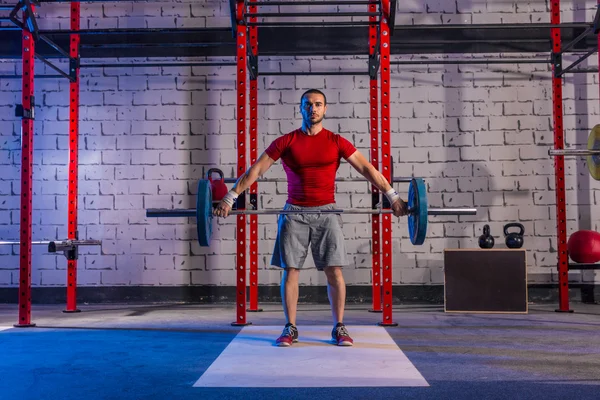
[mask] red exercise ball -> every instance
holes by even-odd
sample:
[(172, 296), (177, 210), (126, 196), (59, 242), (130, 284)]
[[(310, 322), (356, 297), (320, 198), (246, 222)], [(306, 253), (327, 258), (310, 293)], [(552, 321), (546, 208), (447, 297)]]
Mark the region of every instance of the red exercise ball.
[(581, 263), (595, 263), (600, 261), (600, 233), (589, 230), (581, 230), (573, 233), (568, 240), (568, 252), (571, 259), (576, 262)]

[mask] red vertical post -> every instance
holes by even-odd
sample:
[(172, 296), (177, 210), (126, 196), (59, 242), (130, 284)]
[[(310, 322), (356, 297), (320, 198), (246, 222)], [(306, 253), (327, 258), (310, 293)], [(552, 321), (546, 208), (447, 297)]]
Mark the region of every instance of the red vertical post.
[[(250, 259), (249, 292), (249, 307), (248, 311), (261, 311), (258, 307), (258, 215), (250, 215), (250, 243), (249, 247)], [(258, 93), (257, 82), (257, 76), (254, 74), (250, 81), (250, 155), (250, 164), (254, 164), (257, 161), (258, 153), (257, 147), (258, 143), (257, 136), (258, 114), (258, 102), (257, 97)], [(250, 26), (248, 30), (251, 54), (256, 57), (258, 53), (258, 47), (257, 26)], [(249, 192), (251, 205), (257, 206), (257, 192), (258, 184), (255, 182), (250, 188)], [(256, 14), (257, 6), (250, 6), (249, 11)], [(251, 17), (249, 22), (256, 22), (256, 17)]]
[[(556, 209), (557, 229), (558, 263), (559, 301), (559, 309), (556, 311), (569, 311), (568, 265), (568, 258), (566, 234), (566, 197), (564, 163), (564, 156), (556, 156), (555, 161)], [(552, 77), (553, 103), (554, 137), (554, 149), (564, 149), (563, 118), (562, 77), (555, 75), (562, 70), (562, 58), (559, 54), (561, 50), (561, 32), (559, 27), (551, 28), (553, 58)], [(551, 24), (556, 25), (560, 25), (560, 0), (552, 0), (550, 6), (551, 20)]]
[[(381, 9), (380, 29), (381, 89), (381, 157), (382, 173), (387, 180), (391, 181), (391, 164), (390, 103), (390, 81), (391, 77), (390, 68), (390, 39), (389, 18), (391, 14), (390, 5), (390, 0), (381, 0)], [(382, 224), (382, 250), (383, 284), (383, 320), (379, 325), (390, 326), (398, 325), (393, 322), (392, 309), (392, 227), (390, 214), (384, 214)]]
[[(70, 63), (70, 75), (76, 79), (70, 83), (69, 122), (69, 164), (68, 199), (68, 239), (74, 240), (78, 239), (78, 163), (79, 103), (80, 85), (79, 76), (80, 72), (79, 63), (79, 54), (80, 34), (70, 34), (70, 57), (76, 61)], [(67, 302), (65, 312), (78, 312), (76, 295), (77, 283), (77, 266), (78, 262), (76, 258), (75, 260), (67, 260)], [(75, 31), (79, 31), (80, 27), (80, 2), (72, 2), (70, 11), (71, 25), (71, 30)]]
[[(382, 312), (381, 297), (381, 258), (380, 229), (381, 227), (379, 214), (372, 214), (372, 312)], [(379, 111), (378, 102), (378, 71), (369, 71), (371, 75), (370, 84), (370, 93), (369, 97), (370, 105), (370, 155), (371, 163), (378, 169), (380, 168), (379, 157), (379, 125), (378, 115)], [(369, 53), (371, 57), (375, 57), (379, 52), (377, 45), (378, 25), (377, 16), (368, 17), (370, 22), (369, 29)], [(376, 186), (371, 187), (374, 205), (380, 202), (380, 193)], [(370, 12), (377, 12), (377, 4), (374, 3), (368, 6)], [(373, 62), (371, 68), (375, 67), (377, 59)]]
[(23, 28), (22, 35), (22, 106), (23, 110), (21, 142), (21, 184), (20, 207), (20, 245), (19, 310), (18, 323), (14, 326), (19, 327), (35, 326), (31, 322), (31, 303), (32, 235), (32, 180), (34, 120), (34, 68), (35, 44), (32, 33)]
[[(245, 0), (236, 0), (237, 40), (237, 144), (238, 152), (237, 177), (245, 173), (247, 167), (246, 158), (246, 137), (247, 71), (247, 27), (244, 21), (245, 5)], [(236, 229), (237, 252), (236, 255), (236, 320), (231, 325), (246, 325), (246, 263), (246, 214), (237, 214)], [(244, 205), (241, 209), (246, 209)]]

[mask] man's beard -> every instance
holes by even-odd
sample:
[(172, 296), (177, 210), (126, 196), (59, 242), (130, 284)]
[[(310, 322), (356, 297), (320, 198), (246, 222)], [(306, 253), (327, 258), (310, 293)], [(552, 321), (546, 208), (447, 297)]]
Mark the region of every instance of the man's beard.
[(324, 118), (324, 115), (314, 120), (313, 120), (311, 115), (306, 122), (310, 125), (315, 125), (321, 123)]

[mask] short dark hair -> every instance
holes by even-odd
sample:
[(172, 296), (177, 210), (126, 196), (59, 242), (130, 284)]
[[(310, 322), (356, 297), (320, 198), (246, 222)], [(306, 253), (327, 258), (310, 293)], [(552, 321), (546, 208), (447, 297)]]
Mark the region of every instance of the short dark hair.
[(308, 90), (302, 94), (300, 103), (302, 104), (302, 101), (305, 95), (310, 94), (319, 94), (323, 96), (324, 100), (324, 105), (328, 104), (327, 103), (327, 100), (325, 94), (321, 91), (317, 89), (310, 89)]

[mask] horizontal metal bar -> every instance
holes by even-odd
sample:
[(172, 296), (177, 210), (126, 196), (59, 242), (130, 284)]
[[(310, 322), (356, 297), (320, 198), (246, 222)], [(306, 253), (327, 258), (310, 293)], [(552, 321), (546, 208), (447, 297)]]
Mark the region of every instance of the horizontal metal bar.
[(544, 44), (549, 41), (545, 39), (536, 39), (516, 38), (514, 39), (461, 39), (439, 40), (420, 40), (398, 41), (397, 44), (402, 45), (431, 45), (454, 44), (475, 44), (479, 43), (484, 44), (496, 43), (500, 44), (507, 43), (528, 43), (526, 44), (537, 43)]
[[(59, 78), (61, 79), (65, 77), (62, 75), (37, 75), (36, 74), (35, 79), (41, 78), (39, 79), (50, 78), (54, 79)], [(0, 79), (21, 79), (22, 77), (22, 75), (0, 75)]]
[(437, 65), (435, 64), (444, 65), (471, 64), (524, 64), (526, 63), (531, 64), (549, 64), (551, 60), (531, 59), (492, 59), (488, 60), (476, 59), (471, 60), (403, 60), (390, 61), (390, 65)]
[(178, 63), (171, 63), (167, 62), (163, 63), (146, 63), (144, 62), (135, 64), (131, 63), (118, 63), (96, 64), (81, 64), (80, 68), (122, 68), (129, 67), (133, 68), (148, 67), (195, 67), (228, 66), (234, 66), (238, 65), (234, 62), (200, 62)]
[(600, 264), (586, 264), (588, 263), (574, 264), (570, 263), (568, 266), (569, 271), (570, 270), (600, 270)]
[(596, 155), (600, 155), (600, 150), (577, 149), (550, 149), (548, 152), (549, 156), (583, 156)]
[(571, 74), (580, 73), (598, 73), (600, 69), (596, 68), (589, 68), (585, 69), (581, 68), (583, 69), (574, 69), (568, 72)]
[[(63, 3), (68, 2), (81, 3), (85, 3), (104, 2), (111, 3), (109, 2), (116, 3), (120, 2), (125, 3), (134, 3), (137, 1), (135, 0), (39, 0), (40, 3)], [(151, 3), (153, 2), (147, 0), (143, 0), (139, 2), (149, 3), (147, 2)]]
[(334, 21), (312, 22), (301, 22), (291, 21), (289, 22), (247, 22), (246, 25), (249, 26), (272, 27), (279, 27), (284, 26), (288, 27), (305, 26), (368, 26), (372, 24), (365, 21), (358, 21), (354, 22), (350, 21)]
[(369, 71), (340, 71), (336, 72), (332, 71), (324, 72), (260, 72), (259, 70), (258, 75), (261, 76), (314, 76), (312, 75), (319, 76), (350, 76), (369, 75)]
[(400, 27), (397, 26), (396, 29), (409, 30), (435, 30), (437, 31), (442, 30), (463, 29), (467, 30), (488, 29), (529, 29), (552, 28), (568, 29), (579, 28), (587, 28), (593, 25), (589, 23), (566, 23), (558, 24), (540, 23), (508, 24), (498, 23), (500, 24), (464, 24), (426, 25), (404, 25)]
[[(375, 215), (386, 214), (393, 214), (393, 210), (384, 209), (352, 208), (350, 209), (314, 210), (309, 209), (300, 211), (294, 210), (271, 209), (257, 210), (232, 210), (229, 215), (269, 215), (292, 214), (371, 214)], [(159, 218), (182, 217), (196, 217), (196, 209), (149, 209), (145, 211), (147, 217)], [(477, 215), (477, 209), (473, 208), (428, 208), (428, 215), (438, 216), (445, 215)]]
[(324, 5), (328, 6), (341, 5), (378, 5), (381, 3), (379, 1), (357, 0), (359, 1), (345, 0), (333, 0), (331, 1), (250, 1), (245, 4), (248, 6), (314, 6), (319, 6)]
[(192, 43), (194, 42), (186, 43), (182, 42), (183, 43), (123, 43), (101, 44), (82, 44), (80, 48), (95, 48), (112, 49), (145, 48), (159, 48), (188, 47), (199, 48), (218, 47), (226, 45), (234, 47), (235, 43), (221, 43), (217, 42), (213, 43)]
[(264, 18), (273, 17), (281, 18), (294, 17), (365, 17), (378, 16), (381, 14), (378, 12), (299, 12), (297, 13), (246, 13), (243, 15), (247, 18), (258, 17)]
[[(80, 246), (95, 245), (101, 245), (103, 241), (99, 240), (56, 240), (54, 241), (32, 241), (31, 244), (34, 245), (49, 245), (50, 243), (61, 244), (76, 245)], [(0, 245), (19, 245), (22, 243), (19, 241), (0, 241)]]
[(105, 29), (96, 29), (74, 30), (41, 30), (39, 34), (50, 35), (68, 35), (72, 34), (87, 35), (96, 35), (119, 34), (141, 34), (164, 33), (182, 34), (202, 32), (203, 28), (107, 28)]
[[(260, 178), (255, 182), (262, 183), (286, 183), (289, 181), (284, 178)], [(367, 179), (361, 178), (336, 178), (334, 182), (361, 182), (368, 183)], [(412, 181), (413, 177), (394, 177), (392, 182), (408, 183)], [(237, 182), (237, 178), (224, 178), (224, 183), (233, 183)]]

